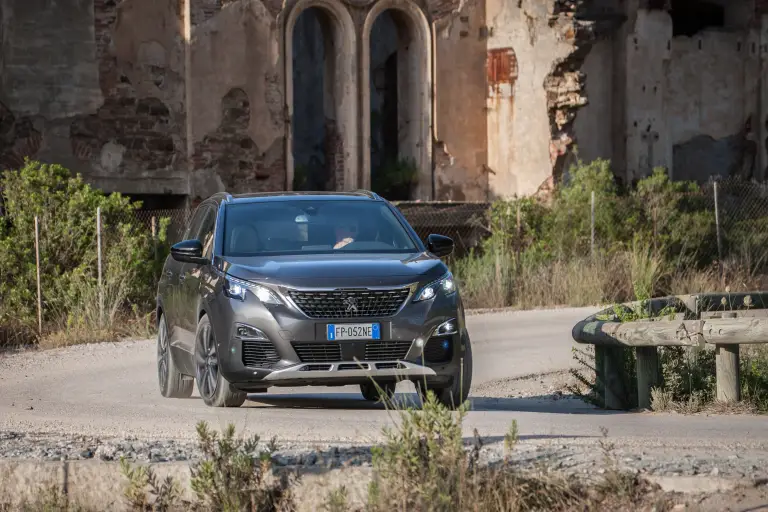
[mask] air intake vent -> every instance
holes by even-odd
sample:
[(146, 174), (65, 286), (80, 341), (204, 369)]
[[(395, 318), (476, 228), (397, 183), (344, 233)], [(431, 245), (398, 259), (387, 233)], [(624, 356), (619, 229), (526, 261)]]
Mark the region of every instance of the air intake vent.
[(371, 361), (391, 361), (403, 359), (405, 358), (412, 344), (412, 341), (391, 341), (377, 342), (375, 341), (366, 343), (365, 352), (365, 359)]
[(446, 339), (433, 338), (428, 341), (424, 348), (424, 360), (431, 363), (442, 363), (449, 362), (452, 358), (453, 355), (452, 344), (450, 340)]
[(270, 368), (276, 363), (280, 361), (280, 357), (275, 349), (274, 345), (269, 340), (242, 340), (242, 362), (246, 367), (261, 368)]
[(336, 362), (341, 360), (341, 354), (340, 345), (333, 343), (293, 343), (293, 347), (302, 362), (309, 363), (315, 363)]

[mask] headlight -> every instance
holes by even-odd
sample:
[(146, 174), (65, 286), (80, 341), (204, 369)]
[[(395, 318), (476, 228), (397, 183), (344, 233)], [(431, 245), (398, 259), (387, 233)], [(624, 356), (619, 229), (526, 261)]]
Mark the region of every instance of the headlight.
[(229, 276), (225, 278), (224, 291), (225, 295), (231, 298), (243, 301), (246, 299), (246, 291), (249, 290), (264, 304), (278, 305), (282, 303), (275, 293), (263, 286), (234, 278)]
[(452, 275), (450, 272), (440, 279), (426, 286), (416, 295), (415, 302), (433, 299), (440, 290), (447, 296), (448, 296), (456, 292), (456, 286)]

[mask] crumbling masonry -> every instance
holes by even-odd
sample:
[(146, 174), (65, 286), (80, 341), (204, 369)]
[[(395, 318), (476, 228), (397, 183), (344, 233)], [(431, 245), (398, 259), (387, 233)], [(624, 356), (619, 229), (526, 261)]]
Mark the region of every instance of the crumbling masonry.
[(64, 164), (98, 187), (142, 197), (194, 199), (222, 190), (245, 192), (303, 187), (347, 190), (370, 186), (386, 165), (407, 160), (419, 169), (410, 199), (483, 200), (537, 192), (564, 174), (575, 157), (612, 159), (618, 177), (629, 182), (663, 165), (674, 178), (705, 180), (717, 174), (764, 180), (768, 169), (768, 63), (768, 1), (753, 0), (185, 0), (0, 0), (0, 168), (17, 169), (26, 157)]

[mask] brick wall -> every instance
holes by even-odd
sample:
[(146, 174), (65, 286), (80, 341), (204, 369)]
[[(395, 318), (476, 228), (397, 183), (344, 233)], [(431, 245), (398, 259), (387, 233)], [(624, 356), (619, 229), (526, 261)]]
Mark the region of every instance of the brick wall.
[(279, 190), (284, 188), (284, 150), (282, 141), (268, 148), (259, 148), (248, 132), (251, 116), (250, 101), (245, 91), (239, 88), (233, 88), (221, 100), (222, 120), (217, 130), (205, 136), (201, 142), (195, 145), (193, 161), (195, 169), (211, 171), (218, 175), (228, 191), (232, 193)]

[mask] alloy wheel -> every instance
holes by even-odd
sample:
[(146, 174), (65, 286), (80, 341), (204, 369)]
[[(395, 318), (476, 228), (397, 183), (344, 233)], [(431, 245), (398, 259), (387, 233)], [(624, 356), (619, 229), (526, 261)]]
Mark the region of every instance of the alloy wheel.
[(161, 389), (165, 389), (168, 380), (170, 351), (169, 350), (169, 342), (166, 322), (164, 317), (162, 317), (158, 329), (157, 352), (157, 365), (159, 385)]
[(216, 392), (218, 379), (218, 360), (216, 348), (210, 324), (205, 324), (201, 330), (198, 337), (195, 357), (196, 361), (196, 378), (199, 392), (203, 398), (211, 398)]

